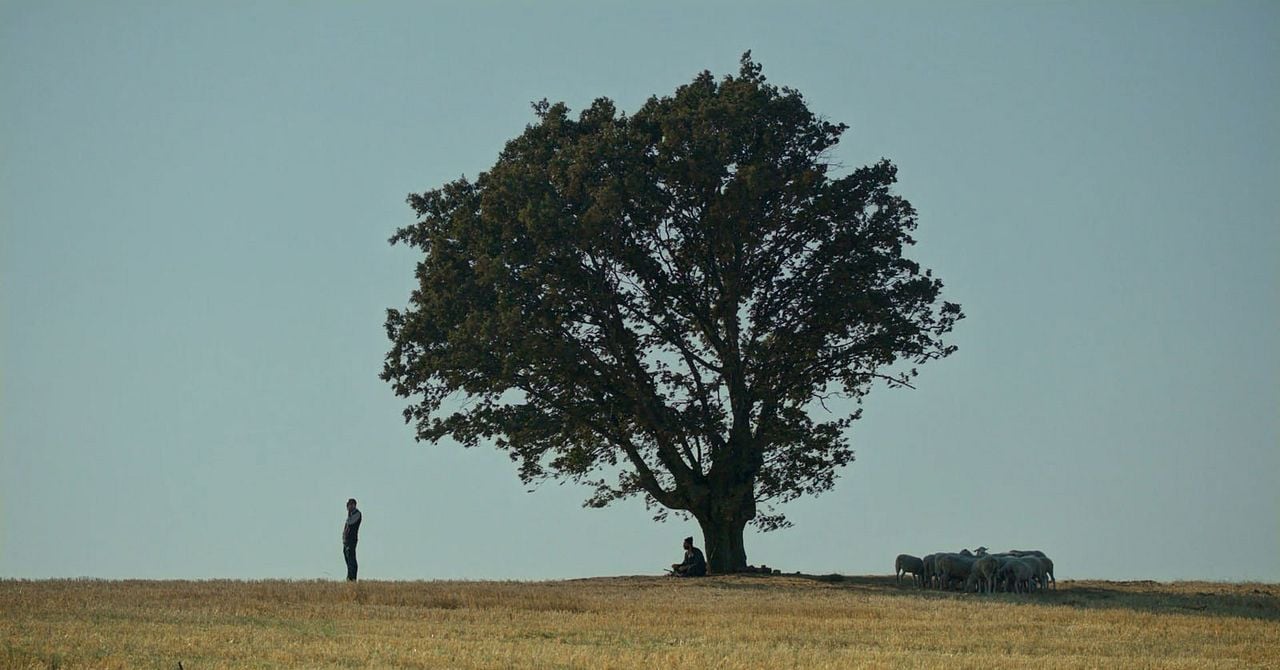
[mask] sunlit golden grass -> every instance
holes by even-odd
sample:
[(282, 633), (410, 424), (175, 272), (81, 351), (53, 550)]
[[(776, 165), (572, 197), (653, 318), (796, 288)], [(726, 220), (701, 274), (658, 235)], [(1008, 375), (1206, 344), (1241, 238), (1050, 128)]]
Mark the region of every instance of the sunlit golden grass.
[(910, 668), (1243, 668), (1280, 667), (1280, 586), (1272, 584), (1062, 582), (1057, 592), (1016, 596), (920, 592), (883, 577), (730, 576), (691, 580), (652, 577), (608, 578), (542, 583), (482, 582), (298, 582), (0, 581), (0, 667), (39, 668), (201, 668), (793, 668), (905, 667)]

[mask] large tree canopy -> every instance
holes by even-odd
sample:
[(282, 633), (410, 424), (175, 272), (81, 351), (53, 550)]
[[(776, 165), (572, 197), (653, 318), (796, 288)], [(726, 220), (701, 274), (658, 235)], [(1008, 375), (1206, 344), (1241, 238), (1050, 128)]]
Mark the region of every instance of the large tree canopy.
[(940, 300), (941, 282), (904, 255), (917, 221), (913, 207), (891, 191), (897, 169), (887, 160), (838, 175), (829, 154), (846, 128), (811, 114), (799, 92), (770, 85), (747, 53), (738, 75), (717, 80), (706, 71), (668, 97), (653, 97), (630, 117), (602, 97), (573, 119), (564, 104), (535, 104), (536, 121), (507, 144), (493, 167), (470, 182), (465, 177), (407, 199), (419, 218), (391, 239), (423, 251), (408, 309), (387, 311), (386, 329), (392, 344), (382, 375), (409, 404), (404, 413), (422, 441), (451, 437), (468, 446), (491, 441), (511, 455), (525, 481), (564, 476), (593, 486), (592, 507), (637, 494), (659, 509), (691, 513), (702, 528), (713, 572), (746, 568), (743, 530), (749, 521), (766, 530), (787, 524), (775, 505), (831, 489), (838, 469), (854, 460), (846, 430), (861, 410), (832, 414), (822, 402), (831, 397), (861, 398), (878, 382), (907, 387), (919, 364), (953, 352), (941, 339), (963, 315), (958, 305)]

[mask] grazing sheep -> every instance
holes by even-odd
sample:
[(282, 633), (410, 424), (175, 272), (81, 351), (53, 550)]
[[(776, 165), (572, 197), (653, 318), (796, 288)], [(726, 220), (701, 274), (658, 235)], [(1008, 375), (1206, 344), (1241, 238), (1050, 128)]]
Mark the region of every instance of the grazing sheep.
[(925, 571), (923, 561), (921, 558), (905, 554), (899, 554), (895, 561), (895, 573), (896, 579), (899, 583), (903, 574), (912, 574), (912, 585), (923, 584)]
[(966, 583), (966, 592), (975, 587), (981, 593), (990, 593), (994, 592), (996, 573), (1002, 564), (999, 557), (985, 553), (975, 561), (969, 578)]
[(963, 585), (971, 573), (976, 558), (962, 554), (939, 554), (935, 560), (936, 572), (942, 589), (948, 589), (953, 579), (957, 580)]
[(1007, 592), (1026, 593), (1041, 589), (1057, 588), (1053, 562), (1040, 550), (1012, 550), (1002, 553), (992, 553), (983, 545), (974, 550), (962, 549), (954, 553), (947, 552), (926, 555), (921, 560), (909, 555), (899, 555), (895, 564), (896, 579), (900, 582), (903, 574), (911, 573), (926, 588), (953, 589), (958, 587), (967, 592), (992, 593), (1002, 589)]
[(936, 572), (936, 560), (937, 554), (930, 554), (925, 556), (922, 560), (924, 572), (923, 576), (925, 588), (933, 588), (935, 584)]
[(1006, 590), (1013, 592), (1029, 592), (1030, 582), (1038, 566), (1033, 566), (1018, 556), (1009, 560), (998, 569), (997, 579), (1006, 585)]
[(1056, 589), (1056, 578), (1054, 575), (1054, 565), (1052, 560), (1046, 556), (1044, 552), (1037, 550), (1010, 550), (1008, 554), (1019, 557), (1025, 557), (1029, 556), (1041, 559), (1049, 580)]
[(1054, 589), (1056, 589), (1056, 578), (1054, 575), (1054, 564), (1052, 560), (1046, 556), (1041, 556), (1040, 559), (1046, 570), (1048, 577), (1052, 584)]
[(1032, 582), (1037, 589), (1046, 589), (1048, 584), (1046, 559), (1031, 555), (1027, 555), (1017, 559), (1032, 567), (1033, 571)]
[(975, 566), (970, 573), (961, 586), (962, 591), (968, 593), (984, 593), (984, 588), (983, 579)]

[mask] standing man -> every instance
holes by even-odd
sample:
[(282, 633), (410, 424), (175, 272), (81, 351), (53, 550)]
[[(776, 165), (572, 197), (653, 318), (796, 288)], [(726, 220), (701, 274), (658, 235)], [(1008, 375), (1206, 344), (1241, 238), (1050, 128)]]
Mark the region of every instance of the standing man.
[(344, 560), (347, 566), (347, 581), (356, 581), (358, 566), (356, 556), (356, 550), (359, 529), (362, 519), (361, 513), (357, 508), (357, 502), (353, 497), (346, 502), (347, 515), (342, 534)]

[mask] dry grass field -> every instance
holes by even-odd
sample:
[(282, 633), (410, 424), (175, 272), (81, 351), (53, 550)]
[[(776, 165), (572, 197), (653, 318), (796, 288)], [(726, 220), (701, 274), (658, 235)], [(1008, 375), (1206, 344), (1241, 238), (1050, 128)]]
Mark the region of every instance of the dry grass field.
[(883, 577), (728, 576), (689, 580), (654, 577), (605, 578), (543, 583), (479, 582), (335, 582), (0, 581), (0, 666), (7, 668), (178, 668), (358, 668), (991, 668), (1280, 668), (1280, 584), (1062, 582), (1057, 592), (1017, 596), (920, 592)]

